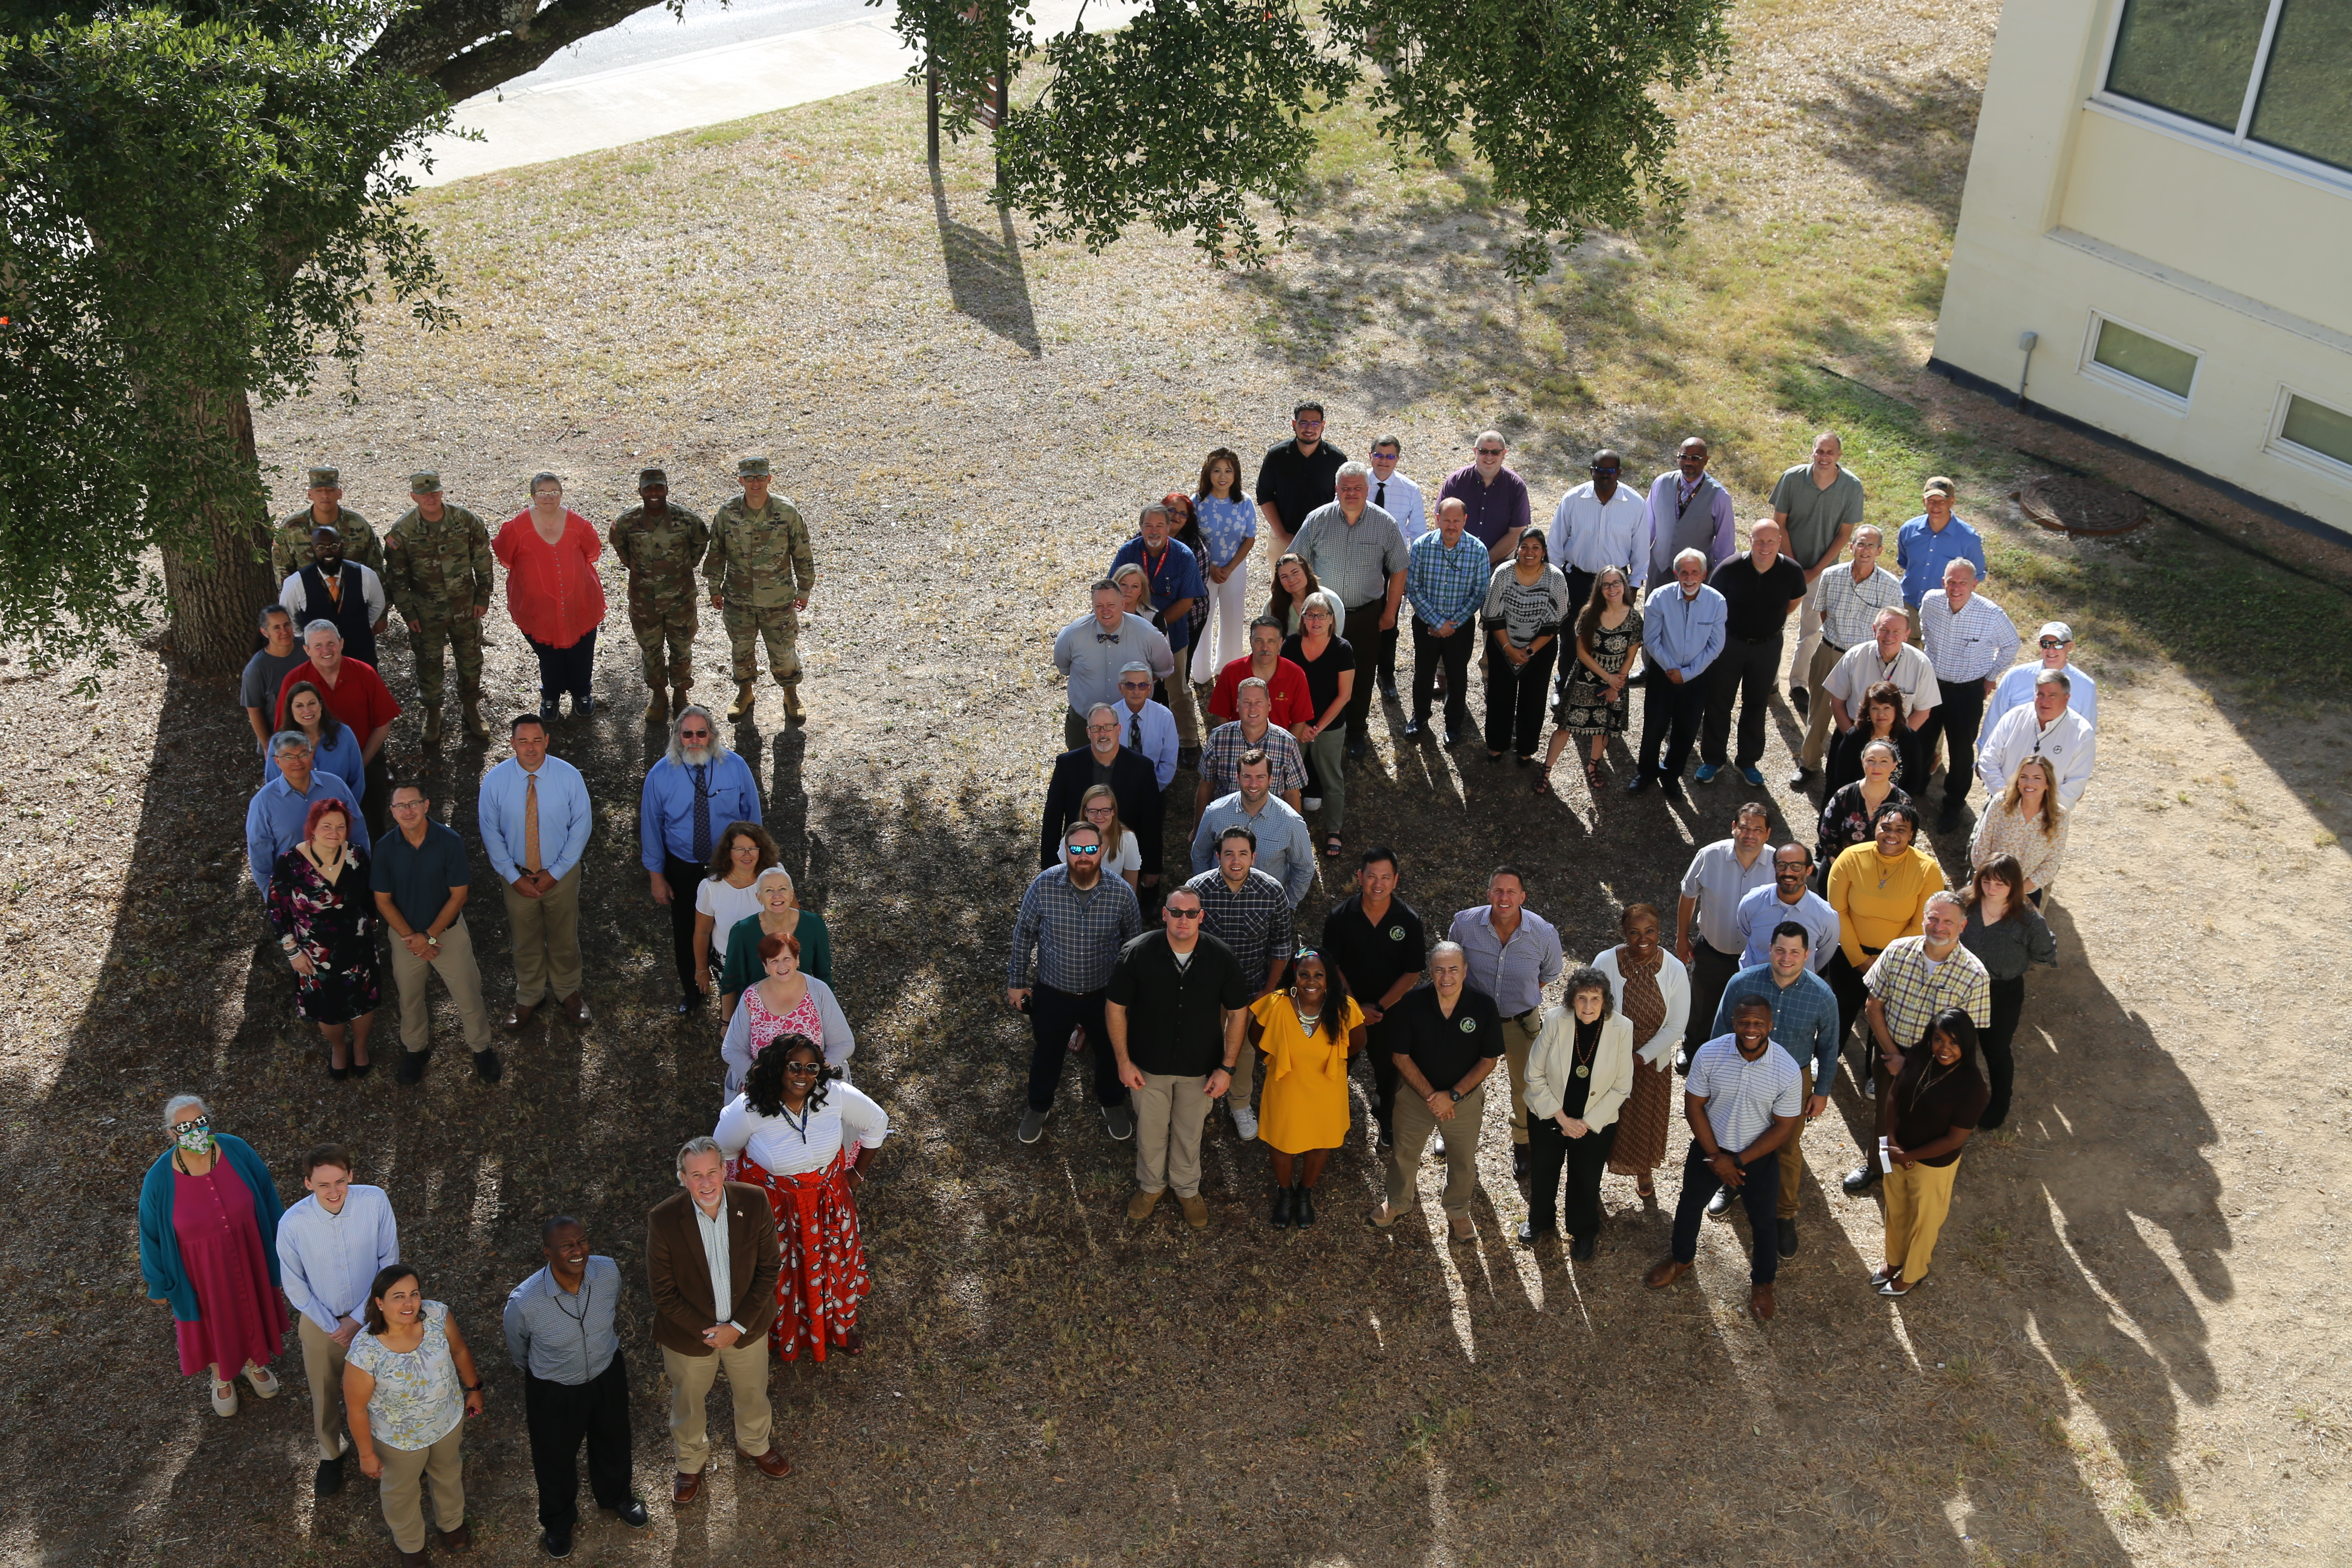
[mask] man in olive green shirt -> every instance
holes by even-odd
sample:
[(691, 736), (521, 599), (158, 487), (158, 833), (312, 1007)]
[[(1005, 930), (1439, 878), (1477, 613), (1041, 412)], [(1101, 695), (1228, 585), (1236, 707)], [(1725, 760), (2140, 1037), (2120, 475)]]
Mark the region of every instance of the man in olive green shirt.
[(344, 558), (363, 564), (383, 577), (384, 562), (381, 541), (367, 520), (360, 513), (341, 505), (342, 494), (338, 468), (321, 466), (306, 469), (308, 506), (278, 521), (271, 532), (272, 578), (279, 583), (314, 563), (310, 539), (316, 528), (333, 526), (342, 542)]
[[(644, 678), (652, 694), (645, 715), (647, 723), (662, 722), (688, 706), (692, 680), (692, 644), (698, 629), (696, 569), (702, 563), (712, 533), (709, 524), (695, 512), (670, 503), (666, 470), (648, 467), (639, 472), (640, 504), (625, 510), (613, 523), (608, 538), (614, 555), (628, 571), (631, 625), (641, 650)], [(665, 700), (664, 675), (674, 692)]]
[(1801, 603), (1800, 635), (1790, 675), (1790, 704), (1800, 716), (1809, 713), (1809, 673), (1822, 634), (1819, 578), (1840, 560), (1853, 531), (1864, 519), (1864, 496), (1860, 479), (1842, 466), (1842, 440), (1834, 432), (1822, 432), (1814, 438), (1811, 461), (1785, 469), (1770, 494), (1773, 520), (1782, 529), (1784, 550), (1804, 572), (1807, 590)]
[(796, 652), (797, 612), (806, 607), (815, 579), (808, 527), (789, 498), (770, 495), (772, 475), (768, 458), (752, 455), (738, 461), (738, 479), (745, 494), (723, 504), (715, 514), (702, 571), (729, 636), (737, 695), (728, 710), (729, 721), (740, 722), (753, 717), (757, 641), (765, 639), (772, 674), (782, 690), (786, 716), (794, 725), (806, 722), (798, 689), (803, 667)]

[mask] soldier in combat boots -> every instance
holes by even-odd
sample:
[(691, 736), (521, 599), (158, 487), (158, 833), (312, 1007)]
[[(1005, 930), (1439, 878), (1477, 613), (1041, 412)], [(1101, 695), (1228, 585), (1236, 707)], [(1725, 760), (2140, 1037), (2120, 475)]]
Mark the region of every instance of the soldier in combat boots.
[(491, 733), (481, 710), (483, 655), (482, 621), (492, 598), (493, 558), (487, 526), (468, 509), (445, 502), (438, 473), (424, 470), (409, 476), (413, 507), (392, 525), (383, 538), (384, 587), (390, 609), (403, 619), (409, 632), (417, 685), (425, 713), (423, 745), (436, 750), (441, 742), (445, 646), (456, 663), (467, 735), (479, 742)]
[[(661, 723), (688, 706), (693, 679), (692, 651), (698, 626), (698, 591), (694, 574), (712, 537), (709, 525), (693, 511), (669, 503), (666, 471), (649, 467), (640, 471), (637, 489), (642, 501), (616, 517), (607, 536), (614, 553), (629, 573), (629, 608), (632, 626), (641, 650), (644, 678), (651, 692), (645, 716), (646, 723)], [(672, 691), (665, 700), (665, 674)]]
[(772, 673), (782, 689), (786, 717), (794, 725), (806, 722), (800, 697), (801, 663), (796, 650), (797, 612), (806, 607), (815, 581), (808, 529), (800, 512), (787, 498), (770, 495), (771, 469), (767, 457), (740, 458), (737, 468), (744, 496), (726, 501), (717, 511), (702, 571), (712, 590), (711, 604), (721, 612), (730, 643), (737, 695), (728, 710), (729, 721), (741, 722), (753, 717), (757, 672), (755, 641), (765, 638)]

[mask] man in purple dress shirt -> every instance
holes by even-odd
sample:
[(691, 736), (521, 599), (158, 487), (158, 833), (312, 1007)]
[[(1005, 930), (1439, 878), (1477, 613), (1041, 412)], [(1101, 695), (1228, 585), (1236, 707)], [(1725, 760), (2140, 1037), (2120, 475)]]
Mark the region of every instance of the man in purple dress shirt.
[(1454, 498), (1464, 501), (1467, 515), (1465, 530), (1486, 546), (1490, 564), (1512, 559), (1521, 534), (1530, 522), (1530, 495), (1523, 479), (1504, 464), (1508, 444), (1497, 430), (1481, 431), (1474, 445), (1474, 462), (1451, 473), (1440, 489), (1439, 501)]

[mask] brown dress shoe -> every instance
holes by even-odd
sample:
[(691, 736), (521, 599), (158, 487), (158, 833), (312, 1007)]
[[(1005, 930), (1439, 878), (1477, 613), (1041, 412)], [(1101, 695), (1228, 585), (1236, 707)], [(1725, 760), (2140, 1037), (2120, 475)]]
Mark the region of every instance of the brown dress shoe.
[(584, 1000), (584, 994), (575, 992), (571, 996), (559, 999), (557, 1006), (574, 1026), (584, 1027), (592, 1022), (592, 1016)]
[(792, 1467), (780, 1452), (772, 1448), (766, 1452), (757, 1456), (743, 1454), (762, 1474), (772, 1479), (782, 1479), (791, 1474)]
[(1205, 1231), (1209, 1223), (1209, 1210), (1205, 1200), (1198, 1196), (1183, 1197), (1180, 1196), (1180, 1205), (1186, 1224), (1195, 1231)]
[(704, 1481), (703, 1472), (680, 1472), (674, 1473), (673, 1503), (675, 1508), (684, 1508), (695, 1502), (700, 1496)]
[(1759, 1321), (1769, 1321), (1775, 1315), (1776, 1306), (1774, 1285), (1768, 1283), (1759, 1283), (1752, 1285), (1750, 1301), (1751, 1313)]
[(1645, 1278), (1645, 1285), (1652, 1289), (1664, 1289), (1674, 1283), (1693, 1266), (1669, 1258), (1654, 1267)]
[(512, 1006), (503, 1021), (502, 1026), (509, 1033), (519, 1033), (530, 1024), (535, 1013), (535, 1005), (516, 1004)]
[(1449, 1215), (1447, 1220), (1450, 1238), (1455, 1241), (1465, 1241), (1472, 1239), (1475, 1234), (1474, 1224), (1468, 1215)]
[(455, 1552), (463, 1552), (470, 1550), (472, 1542), (468, 1527), (461, 1524), (457, 1530), (440, 1532), (440, 1544), (445, 1551)]

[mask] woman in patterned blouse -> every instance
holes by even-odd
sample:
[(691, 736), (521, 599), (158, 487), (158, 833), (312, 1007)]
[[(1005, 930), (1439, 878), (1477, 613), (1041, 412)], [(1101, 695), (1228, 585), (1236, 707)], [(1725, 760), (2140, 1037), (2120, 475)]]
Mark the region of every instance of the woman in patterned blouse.
[(1549, 560), (1544, 531), (1531, 528), (1522, 534), (1513, 560), (1495, 568), (1480, 618), (1488, 637), (1484, 673), (1486, 690), (1486, 737), (1489, 761), (1499, 762), (1509, 750), (1523, 767), (1533, 762), (1559, 631), (1571, 608), (1566, 577)]
[(274, 863), (267, 913), (296, 976), (298, 1012), (318, 1025), (331, 1049), (330, 1077), (339, 1080), (371, 1070), (368, 1042), (374, 1010), (381, 1000), (381, 963), (373, 934), (379, 918), (371, 889), (368, 857), (350, 842), (350, 815), (342, 800), (324, 797), (310, 805), (302, 840)]
[(1981, 871), (1996, 856), (2014, 855), (2022, 869), (2022, 893), (2038, 910), (2044, 888), (2053, 880), (2065, 850), (2069, 815), (2058, 805), (2053, 766), (2044, 758), (2035, 755), (2023, 759), (2005, 793), (1979, 818), (1970, 844), (1971, 867)]
[(1603, 567), (1577, 618), (1569, 658), (1563, 661), (1554, 712), (1556, 725), (1534, 793), (1549, 794), (1549, 774), (1572, 736), (1590, 739), (1590, 752), (1584, 766), (1587, 781), (1596, 797), (1609, 778), (1604, 758), (1609, 736), (1626, 734), (1629, 720), (1628, 675), (1633, 654), (1641, 647), (1643, 618), (1622, 568)]

